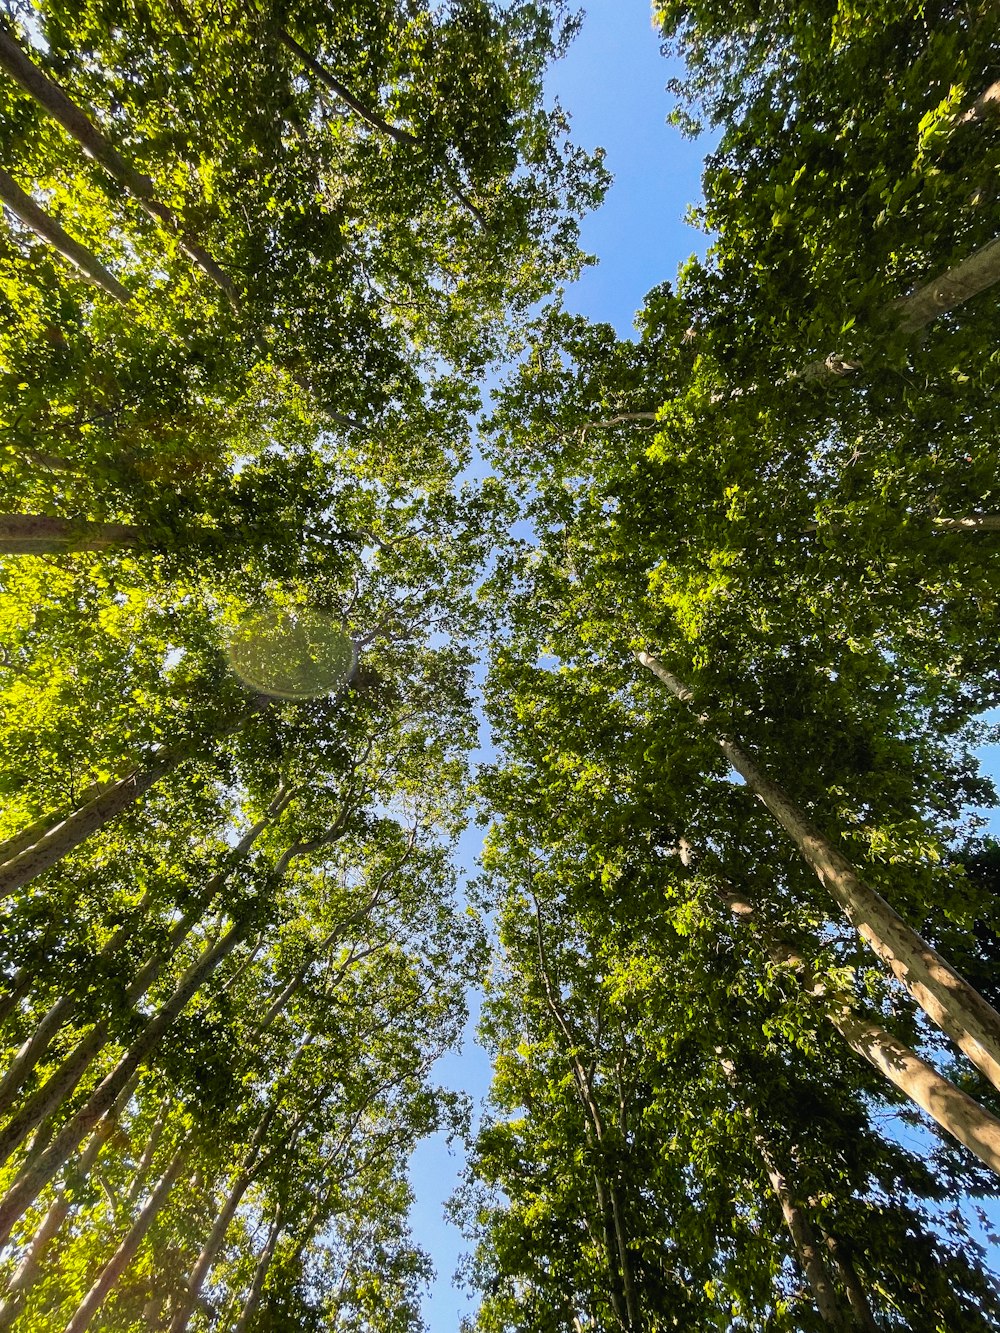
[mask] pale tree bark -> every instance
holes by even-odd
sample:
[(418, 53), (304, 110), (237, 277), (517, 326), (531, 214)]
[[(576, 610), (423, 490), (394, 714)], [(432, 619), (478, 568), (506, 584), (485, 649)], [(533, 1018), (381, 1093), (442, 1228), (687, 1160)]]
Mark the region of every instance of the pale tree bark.
[[(266, 1032), (304, 983), (310, 968), (331, 949), (350, 927), (368, 919), (381, 898), (388, 880), (402, 869), (410, 857), (415, 843), (415, 830), (412, 830), (405, 854), (381, 875), (369, 897), (353, 912), (335, 926), (306, 956), (302, 964), (276, 996), (250, 1034), (252, 1040)], [(356, 805), (356, 800), (345, 802), (333, 826), (323, 840), (323, 845), (331, 845), (346, 833), (348, 820)], [(383, 946), (364, 950), (352, 949), (332, 980), (332, 984), (336, 985), (347, 968)]]
[(805, 1211), (797, 1201), (789, 1184), (787, 1173), (778, 1167), (770, 1145), (754, 1125), (752, 1132), (754, 1143), (763, 1162), (774, 1194), (778, 1201), (798, 1259), (821, 1317), (828, 1326), (845, 1333), (851, 1328), (825, 1264), (811, 1223)]
[(958, 117), (958, 124), (982, 124), (1000, 115), (1000, 80), (991, 85), (981, 93), (972, 106)]
[(919, 331), (939, 316), (964, 303), (1000, 281), (1000, 238), (996, 238), (967, 258), (895, 303), (894, 312), (899, 328), (906, 333)]
[(6, 979), (4, 983), (5, 992), (0, 1002), (0, 1027), (4, 1026), (20, 1003), (30, 992), (33, 984), (37, 979), (37, 969), (33, 967), (21, 967), (13, 976)]
[[(71, 1211), (69, 1199), (64, 1187), (58, 1191), (33, 1238), (27, 1253), (8, 1284), (5, 1298), (0, 1306), (0, 1331), (9, 1328), (20, 1312), (28, 1292), (43, 1275), (45, 1256), (53, 1240)], [(81, 1179), (88, 1176), (105, 1144), (114, 1131), (139, 1082), (139, 1075), (135, 1074), (122, 1090), (112, 1108), (97, 1126), (76, 1163), (76, 1172)]]
[[(324, 66), (311, 55), (285, 30), (280, 30), (279, 39), (321, 83), (350, 108), (370, 127), (389, 137), (399, 144), (413, 148), (420, 147), (422, 142), (419, 138), (387, 121), (379, 113), (359, 99)], [(447, 182), (447, 187), (460, 204), (470, 212), (481, 226), (485, 227), (486, 219), (482, 212), (472, 201), (459, 183), (452, 179)]]
[(186, 971), (170, 997), (147, 1022), (131, 1045), (71, 1118), (57, 1132), (50, 1143), (27, 1163), (0, 1201), (0, 1246), (6, 1243), (13, 1227), (113, 1103), (126, 1083), (156, 1049), (173, 1023), (199, 989), (247, 936), (253, 927), (249, 916), (232, 926), (217, 943), (205, 951)]
[(245, 1333), (251, 1320), (256, 1312), (281, 1234), (284, 1218), (282, 1207), (279, 1203), (269, 1229), (265, 1245), (256, 1265), (251, 1285), (240, 1314), (231, 1333)]
[(107, 787), (104, 791), (47, 829), (36, 842), (22, 850), (0, 867), (0, 899), (9, 896), (50, 868), (94, 833), (137, 801), (157, 782), (181, 761), (183, 754), (178, 751), (165, 755), (145, 770), (136, 770)]
[(692, 716), (713, 738), (736, 771), (787, 832), (805, 860), (863, 938), (882, 959), (932, 1021), (945, 1032), (996, 1087), (1000, 1088), (1000, 1015), (861, 878), (851, 863), (814, 827), (787, 793), (733, 740), (717, 729), (708, 715), (695, 711), (692, 691), (649, 652), (637, 653), (638, 660), (680, 701), (688, 707)]
[(824, 1241), (848, 1298), (856, 1325), (862, 1333), (880, 1333), (878, 1328), (867, 1293), (857, 1274), (848, 1248), (837, 1237), (830, 1233), (824, 1233)]
[(81, 108), (68, 97), (64, 90), (33, 62), (7, 30), (0, 26), (0, 67), (76, 140), (90, 157), (96, 161), (135, 198), (147, 215), (178, 237), (181, 249), (226, 295), (232, 304), (236, 306), (236, 292), (232, 280), (206, 250), (187, 234), (171, 210), (156, 198), (152, 180), (127, 162)]
[(157, 1151), (172, 1109), (172, 1099), (168, 1096), (162, 1100), (159, 1111), (135, 1171), (125, 1202), (129, 1208), (134, 1207), (142, 1193), (148, 1173)]
[[(43, 818), (35, 821), (29, 829), (15, 836), (4, 845), (18, 844), (18, 851), (0, 865), (0, 899), (8, 896), (54, 865), (65, 855), (139, 799), (150, 787), (193, 753), (186, 745), (172, 750), (160, 750), (147, 770), (132, 768), (116, 781), (105, 784), (96, 784), (85, 792), (83, 801), (66, 815), (54, 814), (48, 822)], [(205, 740), (220, 740), (242, 727), (249, 716), (270, 705), (270, 700), (258, 694), (239, 715)], [(23, 845), (27, 833), (42, 830), (30, 845)]]
[[(17, 855), (40, 840), (43, 836), (67, 817), (63, 810), (40, 815), (33, 823), (0, 842), (0, 869), (4, 868)], [(124, 778), (137, 771), (134, 764), (126, 764), (119, 767), (116, 778), (92, 783), (76, 795), (74, 809), (79, 809), (110, 789), (117, 780)]]
[(236, 1175), (230, 1184), (222, 1206), (216, 1216), (210, 1233), (188, 1277), (184, 1294), (176, 1308), (167, 1333), (182, 1333), (186, 1330), (199, 1296), (224, 1242), (226, 1233), (245, 1194), (253, 1181), (262, 1161), (260, 1150), (264, 1139), (274, 1119), (276, 1107), (272, 1104), (258, 1123)]
[[(627, 1333), (640, 1333), (642, 1325), (635, 1289), (622, 1205), (616, 1185), (611, 1181), (605, 1186), (599, 1167), (595, 1167), (594, 1180), (604, 1236), (604, 1245), (612, 1283), (609, 1295), (618, 1321)], [(592, 1074), (586, 1069), (576, 1052), (577, 1044), (563, 1012), (551, 976), (545, 947), (540, 906), (535, 899), (536, 936), (540, 971), (548, 1007), (565, 1042), (578, 1097), (584, 1112), (587, 1133), (603, 1158), (604, 1120), (594, 1094)]]
[[(826, 1266), (809, 1217), (796, 1198), (796, 1192), (790, 1184), (787, 1171), (779, 1167), (774, 1149), (762, 1132), (752, 1109), (739, 1094), (739, 1082), (735, 1064), (717, 1049), (723, 1072), (748, 1122), (752, 1139), (765, 1168), (773, 1193), (779, 1204), (801, 1269), (805, 1277), (823, 1322), (833, 1329), (848, 1333), (851, 1327)], [(731, 910), (738, 916), (746, 904), (740, 902), (731, 904)]]
[(144, 544), (140, 531), (136, 526), (110, 522), (69, 520), (45, 515), (25, 514), (2, 514), (0, 518), (0, 554), (41, 555), (81, 552), (97, 552), (115, 548), (124, 549), (134, 548)]
[[(897, 300), (883, 313), (883, 317), (905, 333), (914, 333), (927, 326), (940, 316), (972, 299), (1000, 281), (1000, 236), (991, 241), (957, 264), (908, 295)], [(863, 362), (832, 353), (825, 358), (815, 361), (788, 375), (788, 381), (809, 382), (829, 381), (845, 377), (863, 369)]]
[[(879, 1023), (857, 1014), (851, 997), (830, 991), (820, 979), (812, 975), (799, 953), (772, 932), (762, 929), (762, 936), (773, 964), (796, 972), (805, 992), (817, 1001), (821, 1011), (854, 1050), (932, 1118), (946, 1132), (965, 1146), (993, 1171), (1000, 1174), (1000, 1121)], [(742, 921), (759, 921), (757, 912), (745, 893), (727, 890), (723, 893), (732, 914)]]
[[(126, 990), (124, 999), (129, 1006), (137, 1004), (159, 977), (165, 965), (224, 888), (235, 866), (245, 859), (261, 835), (289, 804), (296, 792), (282, 786), (264, 816), (252, 826), (225, 856), (223, 868), (211, 877), (184, 914), (171, 927), (159, 949), (146, 958)], [(20, 1105), (0, 1134), (0, 1162), (5, 1162), (25, 1137), (71, 1093), (108, 1040), (110, 1025), (106, 1019), (95, 1024), (62, 1060), (58, 1068), (34, 1094)], [(74, 1015), (79, 1003), (74, 995), (65, 995), (52, 1006), (20, 1050), (0, 1083), (0, 1115), (10, 1111), (14, 1095), (43, 1057), (56, 1033)], [(111, 958), (130, 933), (122, 926), (102, 949), (98, 957)]]
[(936, 517), (932, 520), (936, 527), (945, 530), (982, 531), (1000, 531), (1000, 514), (971, 514), (956, 518)]
[(129, 305), (132, 296), (92, 252), (72, 237), (24, 191), (4, 169), (0, 167), (0, 202), (33, 232), (48, 243), (91, 282), (120, 304)]
[(280, 40), (314, 76), (357, 114), (367, 124), (400, 144), (418, 146), (420, 142), (415, 136), (389, 123), (373, 109), (357, 98), (319, 62), (286, 30), (281, 30), (278, 35)]
[(185, 1165), (188, 1148), (186, 1142), (176, 1150), (164, 1174), (158, 1182), (148, 1201), (138, 1214), (128, 1232), (66, 1325), (65, 1333), (86, 1333), (113, 1287), (132, 1261)]
[[(78, 1000), (70, 993), (63, 995), (53, 1003), (21, 1046), (0, 1082), (0, 1115), (10, 1112), (13, 1096), (43, 1056), (56, 1032), (65, 1024), (76, 1010)], [(114, 956), (136, 928), (137, 920), (144, 911), (150, 896), (147, 890), (137, 906), (134, 919), (127, 925), (120, 926), (106, 942), (96, 956), (100, 959), (110, 959)]]

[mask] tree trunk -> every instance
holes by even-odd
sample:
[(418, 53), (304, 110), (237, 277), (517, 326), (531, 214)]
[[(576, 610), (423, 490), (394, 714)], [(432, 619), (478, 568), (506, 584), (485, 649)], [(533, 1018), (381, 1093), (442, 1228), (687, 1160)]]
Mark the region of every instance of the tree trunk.
[(753, 1139), (764, 1165), (774, 1193), (780, 1205), (800, 1265), (805, 1276), (821, 1317), (829, 1327), (846, 1332), (850, 1327), (833, 1284), (828, 1273), (811, 1224), (801, 1205), (796, 1202), (785, 1173), (778, 1168), (771, 1147), (754, 1125), (752, 1132)]
[(848, 860), (813, 826), (787, 793), (766, 775), (736, 742), (716, 731), (708, 715), (694, 712), (692, 692), (648, 652), (639, 652), (638, 659), (689, 709), (699, 725), (710, 731), (725, 756), (793, 840), (801, 854), (861, 936), (883, 960), (933, 1022), (945, 1032), (996, 1087), (1000, 1088), (1000, 1015), (861, 878)]
[(859, 1017), (846, 1006), (824, 1006), (827, 1016), (851, 1047), (927, 1113), (939, 1126), (965, 1146), (996, 1173), (1000, 1176), (1000, 1121), (939, 1073), (895, 1036), (876, 1023)]
[(392, 125), (357, 98), (285, 30), (281, 30), (278, 35), (280, 40), (314, 76), (357, 114), (368, 125), (391, 138), (397, 143), (415, 146), (420, 142), (415, 136)]
[(102, 165), (108, 173), (129, 191), (149, 216), (179, 238), (181, 249), (223, 291), (234, 306), (236, 302), (234, 283), (214, 259), (185, 233), (178, 220), (167, 206), (156, 199), (152, 179), (134, 169), (118, 152), (80, 107), (75, 104), (58, 85), (33, 63), (10, 33), (0, 26), (0, 66), (51, 116), (82, 146), (87, 154)]
[(1000, 114), (1000, 81), (994, 83), (984, 90), (969, 109), (959, 116), (958, 123), (963, 124), (980, 124)]
[(879, 1333), (867, 1294), (858, 1277), (849, 1252), (838, 1238), (831, 1234), (824, 1233), (824, 1238), (826, 1246), (846, 1292), (857, 1327), (864, 1333)]
[(137, 770), (118, 780), (101, 793), (50, 828), (32, 845), (21, 851), (0, 868), (0, 899), (8, 896), (54, 865), (64, 856), (142, 797), (158, 780), (173, 769), (181, 760), (183, 752), (177, 751), (156, 762), (145, 770)]
[(266, 1242), (255, 1269), (251, 1286), (238, 1319), (233, 1328), (233, 1333), (246, 1333), (247, 1328), (256, 1311), (281, 1233), (283, 1218), (282, 1206), (279, 1204), (269, 1230)]
[(989, 531), (1000, 531), (1000, 514), (972, 514), (957, 518), (937, 517), (932, 520), (936, 527), (946, 530)]
[(274, 1118), (275, 1108), (272, 1104), (260, 1120), (210, 1233), (188, 1278), (185, 1293), (169, 1325), (168, 1333), (184, 1333), (204, 1284), (224, 1242), (226, 1234), (238, 1207), (255, 1176), (259, 1163), (260, 1146)]
[(136, 1168), (125, 1202), (127, 1207), (133, 1208), (140, 1198), (147, 1174), (154, 1159), (172, 1108), (172, 1099), (168, 1096), (163, 1099), (148, 1139)]
[(30, 991), (37, 977), (35, 969), (22, 966), (12, 977), (5, 979), (5, 992), (0, 1002), (0, 1028), (6, 1023), (20, 1002)]
[[(287, 806), (294, 793), (282, 788), (264, 817), (248, 830), (238, 844), (227, 854), (223, 869), (212, 877), (184, 915), (171, 927), (162, 946), (144, 961), (124, 994), (126, 1004), (134, 1006), (158, 979), (164, 966), (223, 888), (234, 866), (244, 858), (271, 822)], [(58, 1068), (20, 1108), (0, 1133), (0, 1163), (5, 1162), (27, 1134), (68, 1097), (108, 1039), (110, 1024), (102, 1019), (90, 1029), (64, 1058)], [(14, 1094), (44, 1055), (53, 1036), (72, 1015), (77, 1006), (74, 996), (64, 996), (51, 1008), (19, 1052), (0, 1085), (0, 1113), (8, 1112)], [(123, 926), (112, 937), (97, 956), (110, 958), (128, 934)]]
[(540, 970), (548, 1006), (565, 1041), (578, 1098), (584, 1113), (587, 1136), (597, 1150), (593, 1172), (597, 1202), (604, 1234), (603, 1240), (610, 1279), (608, 1294), (616, 1317), (624, 1330), (639, 1330), (640, 1325), (620, 1198), (612, 1182), (607, 1189), (602, 1178), (604, 1125), (600, 1109), (593, 1095), (590, 1079), (574, 1049), (576, 1044), (565, 1018), (551, 977), (545, 948), (540, 907), (535, 900), (536, 935)]
[(6, 1244), (12, 1228), (112, 1104), (133, 1074), (158, 1046), (172, 1024), (201, 986), (244, 939), (254, 926), (248, 914), (241, 922), (234, 924), (218, 943), (204, 952), (188, 969), (169, 998), (145, 1025), (131, 1046), (90, 1095), (84, 1104), (57, 1133), (50, 1144), (26, 1165), (0, 1201), (0, 1246)]
[(42, 555), (105, 550), (112, 548), (133, 548), (142, 544), (142, 538), (138, 527), (118, 523), (70, 520), (44, 515), (20, 514), (2, 514), (0, 518), (0, 554)]
[[(1000, 280), (1000, 238), (996, 238), (936, 278), (924, 284), (911, 294), (896, 301), (883, 313), (883, 317), (894, 322), (899, 330), (905, 333), (914, 333), (925, 327), (940, 315), (973, 298)], [(838, 379), (863, 369), (862, 363), (831, 353), (828, 357), (815, 361), (788, 375), (789, 381), (816, 382)]]
[(1000, 238), (996, 238), (957, 265), (895, 303), (893, 310), (900, 330), (906, 333), (917, 332), (940, 315), (971, 299), (1000, 280)]
[(146, 1204), (134, 1221), (129, 1231), (80, 1304), (66, 1326), (65, 1333), (86, 1333), (112, 1288), (131, 1262), (174, 1185), (184, 1166), (187, 1154), (187, 1146), (183, 1144), (174, 1154), (168, 1167)]
[[(806, 993), (817, 1000), (825, 1015), (851, 1047), (922, 1109), (946, 1132), (963, 1144), (991, 1169), (1000, 1174), (1000, 1120), (935, 1070), (931, 1065), (878, 1023), (857, 1015), (850, 997), (828, 993), (823, 983), (810, 975), (803, 959), (787, 944), (764, 929), (762, 935), (773, 963), (799, 973)], [(730, 912), (741, 920), (757, 920), (757, 913), (745, 894), (726, 892)]]
[(36, 204), (29, 194), (24, 191), (4, 169), (0, 167), (0, 201), (31, 230), (51, 245), (89, 280), (117, 302), (127, 306), (131, 299), (130, 294), (91, 251), (66, 233), (59, 223)]
[[(42, 1058), (53, 1036), (69, 1019), (75, 1011), (77, 1002), (72, 992), (60, 997), (49, 1009), (23, 1044), (0, 1082), (0, 1114), (6, 1114), (10, 1109), (13, 1096), (24, 1080)], [(96, 955), (100, 959), (110, 959), (135, 930), (134, 922), (119, 927)], [(147, 890), (137, 906), (135, 916), (143, 914), (150, 898)], [(30, 989), (30, 981), (25, 990)]]
[[(43, 1274), (43, 1261), (48, 1248), (71, 1210), (65, 1190), (59, 1190), (31, 1243), (30, 1248), (8, 1284), (6, 1297), (0, 1307), (0, 1330), (7, 1329), (18, 1316), (27, 1293)], [(93, 1167), (104, 1145), (117, 1126), (118, 1121), (135, 1091), (140, 1078), (136, 1073), (123, 1089), (114, 1105), (95, 1130), (77, 1163), (77, 1174), (84, 1179)]]

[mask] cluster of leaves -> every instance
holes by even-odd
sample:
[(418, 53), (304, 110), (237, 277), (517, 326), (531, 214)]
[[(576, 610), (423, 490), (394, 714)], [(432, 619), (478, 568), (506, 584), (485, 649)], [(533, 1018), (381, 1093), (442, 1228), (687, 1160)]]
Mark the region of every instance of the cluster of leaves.
[[(996, 1093), (916, 1011), (831, 901), (827, 873), (785, 838), (795, 823), (811, 847), (829, 847), (991, 1000), (999, 927), (992, 843), (978, 839), (974, 808), (996, 802), (974, 756), (1000, 692), (994, 623), (998, 604), (995, 295), (950, 298), (916, 318), (913, 288), (949, 291), (957, 264), (996, 249), (993, 197), (999, 164), (996, 27), (982, 6), (716, 3), (655, 5), (666, 44), (686, 61), (685, 108), (720, 127), (719, 147), (707, 161), (702, 222), (715, 236), (708, 257), (647, 294), (634, 342), (554, 307), (540, 317), (530, 353), (499, 395), (489, 427), (494, 465), (522, 497), (533, 535), (506, 546), (487, 594), (493, 638), (488, 695), (501, 759), (483, 781), (484, 814), (495, 821), (484, 892), (498, 906), (501, 956), (492, 974), (484, 1033), (498, 1060), (492, 1103), (459, 1209), (477, 1246), (470, 1275), (485, 1297), (475, 1328), (994, 1329), (999, 1310), (966, 1222), (975, 1197), (996, 1195), (996, 1179), (945, 1134), (924, 1162), (903, 1147), (903, 1125), (922, 1123), (871, 1050), (919, 1052), (929, 1076), (943, 1069), (995, 1116)], [(873, 1034), (863, 1061), (843, 1038), (860, 1022)], [(733, 744), (757, 768), (747, 781), (731, 779)], [(642, 663), (650, 657), (674, 680), (670, 694)]]
[(475, 574), (508, 517), (499, 485), (460, 483), (483, 367), (518, 344), (529, 310), (581, 266), (576, 219), (605, 186), (601, 164), (567, 143), (565, 117), (542, 102), (542, 75), (575, 29), (561, 3), (364, 4), (51, 1), (10, 6), (0, 25), (0, 201), (0, 511), (3, 652), (0, 658), (0, 889), (7, 911), (0, 966), (1, 1327), (209, 1330), (417, 1329), (429, 1261), (409, 1236), (407, 1160), (422, 1135), (465, 1125), (465, 1103), (433, 1084), (433, 1060), (458, 1040), (482, 946), (476, 919), (458, 909), (449, 845), (462, 826), (467, 754), (474, 742), (468, 639)]

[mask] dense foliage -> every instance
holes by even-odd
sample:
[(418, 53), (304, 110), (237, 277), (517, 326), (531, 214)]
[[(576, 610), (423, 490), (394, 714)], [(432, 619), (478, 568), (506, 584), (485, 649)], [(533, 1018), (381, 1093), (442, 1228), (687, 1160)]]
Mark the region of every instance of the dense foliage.
[[(984, 7), (712, 4), (656, 5), (666, 44), (686, 62), (678, 119), (714, 121), (721, 138), (706, 167), (701, 221), (715, 235), (708, 257), (648, 294), (633, 342), (552, 306), (538, 321), (532, 350), (499, 395), (489, 429), (493, 463), (520, 497), (534, 534), (508, 547), (487, 593), (492, 632), (489, 703), (500, 756), (481, 782), (484, 811), (494, 819), (482, 892), (500, 919), (483, 1032), (498, 1072), (458, 1211), (477, 1245), (469, 1273), (485, 1296), (474, 1326), (491, 1329), (989, 1329), (1000, 1314), (975, 1227), (976, 1199), (996, 1197), (1000, 1031), (992, 979), (997, 957), (996, 845), (979, 837), (973, 810), (996, 799), (973, 754), (997, 702), (997, 359), (992, 348), (999, 261), (994, 190), (1000, 159), (997, 27)], [(933, 1139), (914, 1153), (913, 1118)]]
[[(564, 312), (555, 293), (581, 269), (576, 218), (602, 196), (603, 165), (568, 143), (564, 113), (544, 107), (541, 80), (578, 23), (560, 1), (329, 4), (298, 0), (17, 0), (0, 20), (0, 446), (0, 891), (7, 913), (0, 949), (0, 1328), (242, 1333), (417, 1329), (429, 1261), (407, 1229), (409, 1153), (427, 1133), (469, 1134), (468, 1106), (434, 1083), (433, 1060), (459, 1040), (468, 988), (481, 980), (495, 1081), (455, 1209), (475, 1247), (467, 1266), (487, 1330), (905, 1330), (928, 1333), (1000, 1329), (1000, 1298), (977, 1223), (1000, 1191), (999, 854), (973, 813), (996, 799), (975, 758), (1000, 695), (995, 294), (999, 279), (1000, 43), (988, 5), (679, 2), (653, 6), (665, 45), (684, 61), (676, 119), (718, 127), (699, 214), (713, 248), (646, 296), (634, 341)], [(452, 846), (466, 819), (477, 634), (490, 663), (484, 698), (498, 748), (473, 789), (490, 829), (472, 905), (462, 903)], [(468, 480), (482, 376), (500, 360), (510, 371), (482, 432), (494, 474)]]

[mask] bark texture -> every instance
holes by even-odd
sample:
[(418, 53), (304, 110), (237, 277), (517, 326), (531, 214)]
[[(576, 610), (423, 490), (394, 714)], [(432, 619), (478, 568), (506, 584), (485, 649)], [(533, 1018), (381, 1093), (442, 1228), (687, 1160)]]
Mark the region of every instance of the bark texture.
[(50, 1143), (30, 1159), (0, 1202), (0, 1245), (6, 1244), (14, 1225), (113, 1104), (124, 1086), (157, 1047), (172, 1024), (196, 992), (251, 931), (252, 923), (248, 917), (232, 927), (190, 966), (171, 996), (146, 1024), (131, 1046), (90, 1095), (83, 1105), (55, 1135)]
[[(986, 1165), (1000, 1175), (1000, 1121), (880, 1024), (857, 1013), (851, 997), (830, 992), (821, 980), (812, 975), (806, 963), (789, 944), (763, 927), (761, 932), (772, 963), (796, 971), (805, 991), (816, 1000), (828, 1020), (854, 1050), (932, 1118), (945, 1131), (974, 1153)], [(724, 894), (730, 912), (740, 920), (760, 923), (757, 912), (744, 893), (726, 890)]]
[(846, 1333), (851, 1326), (841, 1307), (840, 1300), (826, 1267), (821, 1249), (810, 1221), (803, 1207), (797, 1201), (786, 1174), (777, 1164), (774, 1151), (755, 1125), (752, 1132), (755, 1145), (764, 1164), (774, 1195), (778, 1201), (798, 1259), (821, 1317), (830, 1328)]
[(206, 250), (185, 232), (179, 221), (168, 207), (156, 199), (151, 178), (135, 169), (116, 149), (81, 108), (69, 98), (65, 91), (28, 57), (20, 45), (4, 27), (0, 26), (0, 67), (76, 140), (90, 157), (96, 161), (136, 199), (147, 215), (179, 237), (182, 250), (235, 304), (235, 289), (232, 280)]
[(115, 548), (135, 548), (143, 543), (138, 527), (119, 523), (69, 520), (45, 515), (21, 514), (0, 514), (0, 554), (41, 555), (75, 552), (101, 551)]
[(879, 894), (862, 880), (851, 863), (809, 822), (804, 813), (778, 784), (772, 781), (735, 741), (718, 731), (708, 715), (695, 712), (691, 690), (648, 652), (640, 652), (637, 659), (652, 672), (678, 700), (687, 705), (696, 721), (710, 733), (735, 770), (785, 829), (807, 862), (861, 936), (885, 963), (936, 1025), (941, 1028), (996, 1087), (1000, 1088), (1000, 1017), (987, 1001), (908, 925)]
[(127, 305), (131, 299), (131, 295), (90, 250), (72, 237), (23, 190), (6, 171), (0, 168), (0, 202), (12, 212), (23, 224), (48, 243), (89, 280), (120, 304)]
[(180, 762), (181, 754), (176, 752), (164, 757), (145, 770), (136, 770), (112, 784), (86, 804), (78, 808), (57, 824), (48, 828), (35, 843), (25, 848), (0, 868), (0, 899), (9, 896), (51, 867), (100, 828), (142, 797), (156, 782)]

